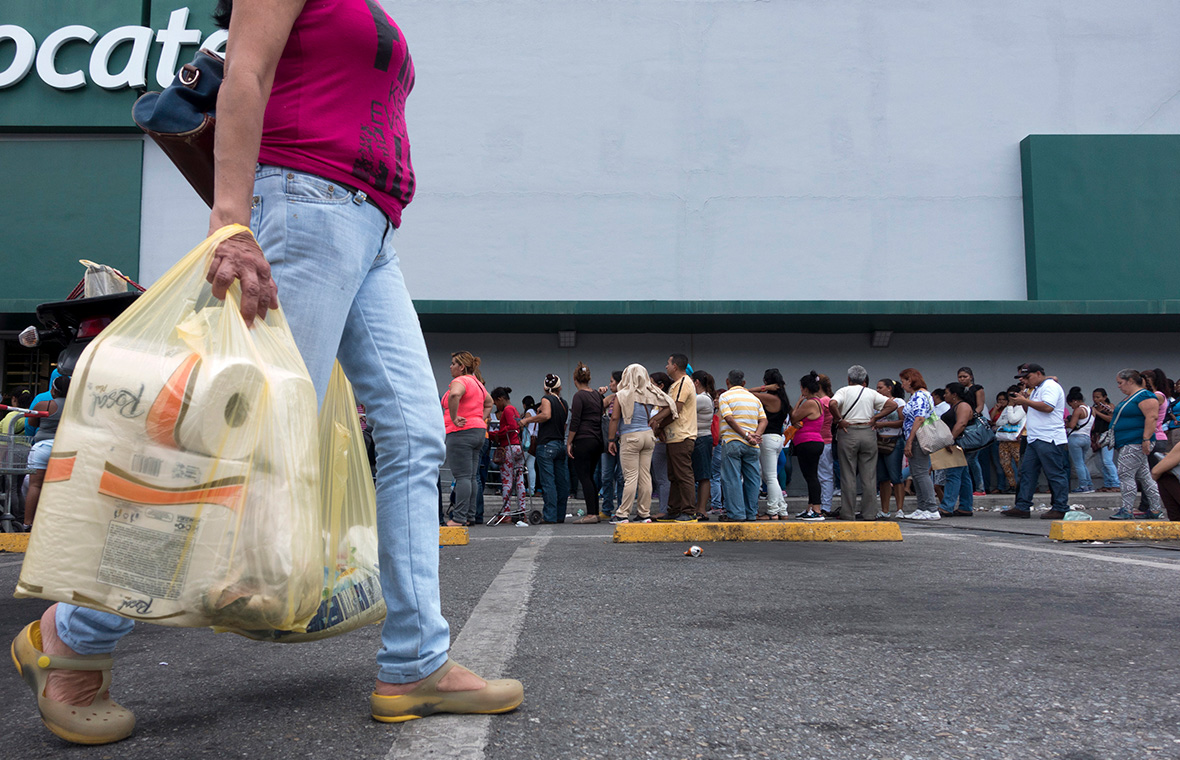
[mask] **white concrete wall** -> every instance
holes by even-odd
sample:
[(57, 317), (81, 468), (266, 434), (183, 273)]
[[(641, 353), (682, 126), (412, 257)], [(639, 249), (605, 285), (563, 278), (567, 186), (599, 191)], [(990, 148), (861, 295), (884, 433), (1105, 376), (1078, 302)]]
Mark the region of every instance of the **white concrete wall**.
[[(407, 111), (420, 194), (405, 216), (399, 250), (414, 298), (513, 298), (522, 279), (544, 271), (547, 283), (534, 299), (1022, 299), (1026, 296), (1018, 141), (1030, 133), (1173, 133), (1179, 131), (1180, 4), (1172, 0), (893, 0), (602, 0), (594, 2), (402, 0), (385, 3), (407, 35), (418, 73)], [(171, 168), (150, 149), (145, 164), (143, 271), (148, 282), (205, 234), (204, 211)], [(628, 272), (599, 287), (587, 288), (581, 274), (590, 262)], [(738, 260), (761, 262), (759, 277), (739, 284), (726, 277), (726, 266)], [(952, 264), (960, 278), (917, 276)]]

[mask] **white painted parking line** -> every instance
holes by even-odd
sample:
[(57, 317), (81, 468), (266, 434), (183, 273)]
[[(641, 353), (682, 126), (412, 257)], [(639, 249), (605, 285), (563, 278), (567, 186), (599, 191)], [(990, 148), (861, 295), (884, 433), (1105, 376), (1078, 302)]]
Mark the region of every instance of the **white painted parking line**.
[(23, 554), (21, 557), (9, 558), (0, 558), (0, 567), (16, 566), (23, 563)]
[[(500, 677), (515, 651), (533, 584), (538, 554), (553, 537), (551, 528), (541, 528), (529, 543), (516, 550), (481, 598), (451, 646), (452, 658), (483, 677), (492, 678)], [(434, 760), (479, 760), (483, 758), (492, 716), (478, 715), (440, 715), (400, 724), (398, 735), (386, 756), (387, 760), (422, 757)], [(525, 702), (530, 691), (525, 683)]]
[[(1033, 546), (1007, 542), (995, 541), (978, 541), (981, 545), (993, 546), (1032, 552), (1068, 556), (1110, 563), (1134, 565), (1176, 571), (1180, 571), (1180, 562), (1170, 562), (1146, 560), (1106, 555), (1095, 552)], [(969, 540), (969, 537), (955, 536), (941, 533), (923, 532), (914, 536), (925, 536), (942, 539), (960, 541)]]

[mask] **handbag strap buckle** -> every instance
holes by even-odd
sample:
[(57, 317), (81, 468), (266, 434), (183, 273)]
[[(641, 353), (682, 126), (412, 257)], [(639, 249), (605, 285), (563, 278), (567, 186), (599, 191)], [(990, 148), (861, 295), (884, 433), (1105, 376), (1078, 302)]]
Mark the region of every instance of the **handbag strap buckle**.
[(200, 75), (200, 70), (190, 62), (189, 64), (184, 64), (178, 73), (178, 78), (181, 84), (189, 88), (193, 88), (196, 84)]

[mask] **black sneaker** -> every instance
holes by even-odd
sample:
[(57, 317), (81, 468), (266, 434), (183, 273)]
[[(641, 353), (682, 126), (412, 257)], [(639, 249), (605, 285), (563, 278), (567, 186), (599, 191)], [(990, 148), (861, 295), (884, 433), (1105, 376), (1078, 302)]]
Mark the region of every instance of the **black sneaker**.
[(676, 516), (674, 520), (676, 522), (696, 522), (698, 519), (696, 515), (692, 515), (685, 513)]
[(745, 522), (744, 518), (735, 518), (731, 517), (727, 514), (723, 514), (718, 517), (719, 522)]
[(626, 524), (632, 522), (626, 517), (615, 515), (610, 518), (609, 523), (612, 524)]
[(814, 522), (825, 521), (827, 518), (823, 515), (819, 513), (808, 511), (798, 515), (798, 519), (802, 521)]
[(667, 513), (662, 513), (652, 517), (653, 522), (673, 522), (677, 519), (675, 515), (671, 515)]

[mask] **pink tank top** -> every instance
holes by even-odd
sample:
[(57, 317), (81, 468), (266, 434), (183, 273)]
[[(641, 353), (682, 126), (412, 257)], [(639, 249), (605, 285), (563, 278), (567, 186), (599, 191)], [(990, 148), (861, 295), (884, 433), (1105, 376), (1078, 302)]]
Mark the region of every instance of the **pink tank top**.
[(413, 64), (402, 32), (375, 0), (309, 0), (295, 22), (279, 62), (265, 113), (259, 163), (287, 167), (313, 174), (366, 193), (396, 226), (400, 226), (402, 209), (411, 202), (416, 189), (403, 107), (415, 80)]
[(456, 416), (466, 418), (466, 423), (464, 427), (453, 425), (449, 410), (449, 391), (443, 394), (441, 401), (442, 405), (446, 432), (450, 433), (462, 430), (479, 429), (486, 429), (487, 425), (483, 418), (483, 413), (486, 390), (482, 384), (472, 375), (461, 375), (452, 381), (457, 380), (464, 385), (465, 393), (460, 399)]
[(799, 430), (796, 434), (793, 440), (796, 444), (812, 442), (818, 442), (823, 443), (822, 429), (825, 418), (830, 420), (826, 407), (823, 403), (826, 399), (814, 399), (821, 403), (824, 413), (821, 417), (814, 419), (804, 419)]
[(833, 418), (830, 409), (831, 398), (829, 396), (818, 399), (823, 409), (823, 416), (821, 424), (821, 432), (823, 443), (830, 444), (833, 442), (832, 431), (832, 424)]

